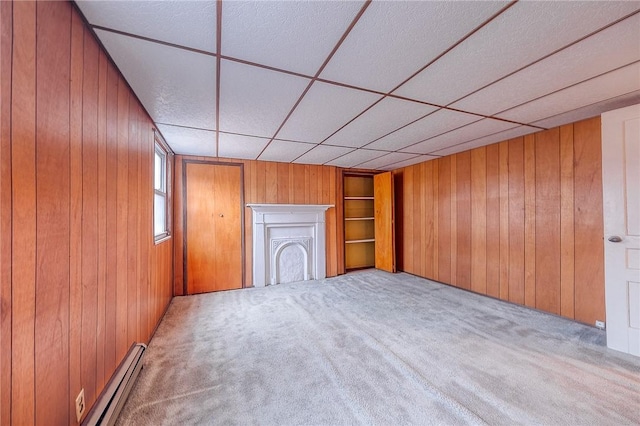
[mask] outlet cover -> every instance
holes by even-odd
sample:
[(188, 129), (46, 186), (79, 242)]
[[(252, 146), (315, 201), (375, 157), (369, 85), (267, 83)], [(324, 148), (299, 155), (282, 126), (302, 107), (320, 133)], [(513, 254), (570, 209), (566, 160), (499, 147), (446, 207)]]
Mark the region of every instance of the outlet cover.
[(85, 409), (85, 402), (84, 389), (81, 389), (80, 393), (78, 395), (75, 400), (76, 414), (77, 422), (80, 423), (80, 421), (84, 413)]
[(605, 328), (605, 323), (604, 321), (596, 320), (595, 323), (595, 327), (599, 329), (604, 330)]

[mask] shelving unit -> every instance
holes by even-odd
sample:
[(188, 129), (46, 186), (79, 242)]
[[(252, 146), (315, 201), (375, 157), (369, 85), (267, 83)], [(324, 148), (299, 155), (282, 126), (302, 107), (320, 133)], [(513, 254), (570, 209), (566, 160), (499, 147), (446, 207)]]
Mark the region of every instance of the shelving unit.
[(372, 175), (344, 175), (344, 221), (345, 243), (345, 266), (347, 270), (374, 267), (375, 263), (374, 194)]

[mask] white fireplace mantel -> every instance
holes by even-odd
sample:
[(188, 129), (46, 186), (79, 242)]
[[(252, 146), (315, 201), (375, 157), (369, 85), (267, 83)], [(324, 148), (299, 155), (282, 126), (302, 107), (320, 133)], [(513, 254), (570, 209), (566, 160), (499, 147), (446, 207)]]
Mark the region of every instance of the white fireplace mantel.
[[(276, 284), (282, 282), (286, 271), (281, 271), (282, 267), (299, 269), (299, 274), (303, 280), (314, 279), (322, 279), (326, 277), (326, 254), (325, 211), (334, 205), (258, 204), (246, 204), (253, 210), (253, 287), (263, 287), (268, 284)], [(287, 252), (285, 248), (293, 248)], [(290, 256), (283, 260), (282, 256)]]

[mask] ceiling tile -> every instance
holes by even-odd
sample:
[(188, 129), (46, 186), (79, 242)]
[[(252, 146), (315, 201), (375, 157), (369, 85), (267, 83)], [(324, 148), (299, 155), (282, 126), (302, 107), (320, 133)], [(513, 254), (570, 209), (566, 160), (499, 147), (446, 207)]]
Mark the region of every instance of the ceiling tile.
[(408, 82), (399, 89), (396, 94), (437, 104), (446, 105), (602, 27), (638, 9), (638, 2), (566, 2), (552, 1), (548, 2), (526, 1), (517, 3)]
[(385, 98), (338, 132), (329, 138), (326, 142), (335, 145), (353, 147), (361, 147), (369, 142), (381, 137), (408, 123), (426, 115), (436, 110), (434, 107), (414, 102), (387, 97)]
[(385, 167), (382, 167), (381, 170), (396, 170), (401, 168), (428, 161), (438, 158), (440, 158), (436, 156), (426, 155), (419, 155), (407, 160), (398, 162)]
[(378, 151), (362, 149), (357, 149), (343, 156), (331, 161), (325, 164), (335, 166), (348, 168), (353, 167), (364, 162), (380, 157), (386, 154), (386, 153), (382, 151)]
[(528, 134), (534, 133), (541, 130), (536, 128), (528, 126), (520, 126), (505, 131), (496, 133), (483, 137), (478, 138), (471, 141), (437, 151), (433, 152), (434, 155), (448, 155), (469, 150), (480, 147), (518, 137)]
[(262, 154), (258, 159), (264, 161), (291, 162), (314, 147), (314, 144), (277, 140), (275, 140), (270, 143)]
[(220, 133), (219, 138), (219, 156), (228, 158), (249, 159), (255, 160), (262, 151), (269, 141), (271, 139), (232, 134)]
[(214, 53), (216, 49), (216, 1), (187, 1), (181, 0), (167, 1), (85, 1), (75, 1), (90, 24), (108, 28), (153, 39)]
[(216, 61), (213, 57), (138, 39), (99, 30), (95, 30), (98, 36), (122, 73), (154, 121), (163, 123), (215, 130)]
[(222, 54), (274, 67), (314, 76), (359, 11), (363, 3), (356, 1), (224, 1), (222, 12)]
[(278, 134), (278, 138), (283, 139), (320, 143), (348, 120), (355, 116), (380, 98), (380, 96), (367, 92), (342, 87), (330, 84), (316, 82), (312, 86)]
[(507, 4), (506, 2), (448, 2), (414, 1), (390, 2), (372, 2), (320, 76), (327, 79), (380, 91), (387, 92), (392, 89), (444, 51)]
[(221, 67), (220, 110), (220, 130), (232, 133), (239, 133), (272, 138), (274, 134), (308, 84), (309, 80), (265, 69), (229, 61), (222, 60)]
[(162, 134), (165, 140), (176, 154), (203, 156), (216, 156), (216, 131), (200, 130), (168, 125), (157, 125), (158, 129)]
[(637, 14), (541, 61), (453, 104), (454, 107), (487, 115), (492, 115), (563, 88), (625, 65), (640, 60), (640, 14)]
[(324, 145), (318, 145), (293, 162), (295, 163), (312, 164), (324, 164), (353, 150), (350, 148), (340, 147)]
[(368, 145), (368, 148), (392, 151), (401, 149), (429, 138), (481, 119), (481, 117), (474, 115), (442, 109), (420, 120), (382, 138)]
[(484, 119), (456, 129), (404, 149), (401, 151), (419, 154), (428, 154), (475, 139), (515, 127), (517, 125), (512, 123), (491, 119)]
[(371, 169), (381, 169), (395, 163), (408, 160), (417, 157), (413, 154), (394, 152), (395, 153), (390, 153), (377, 158), (357, 165), (358, 168)]
[(617, 96), (624, 95), (640, 89), (640, 62), (633, 64), (562, 90), (499, 114), (497, 116), (503, 118), (524, 123), (534, 122), (564, 112), (579, 108)]
[(555, 115), (533, 123), (538, 126), (549, 128), (555, 127), (600, 115), (604, 112), (613, 110), (640, 103), (640, 90), (623, 95), (615, 97), (580, 108)]

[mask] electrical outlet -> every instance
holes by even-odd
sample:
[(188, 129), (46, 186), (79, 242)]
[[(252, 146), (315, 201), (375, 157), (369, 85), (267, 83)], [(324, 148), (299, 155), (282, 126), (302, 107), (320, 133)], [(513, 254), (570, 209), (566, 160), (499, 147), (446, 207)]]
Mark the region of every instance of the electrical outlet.
[(80, 393), (78, 395), (75, 400), (76, 414), (77, 422), (80, 423), (80, 421), (84, 413), (85, 409), (85, 402), (84, 389), (81, 389)]
[(595, 323), (595, 327), (599, 329), (604, 330), (605, 328), (605, 323), (604, 321), (596, 320)]

